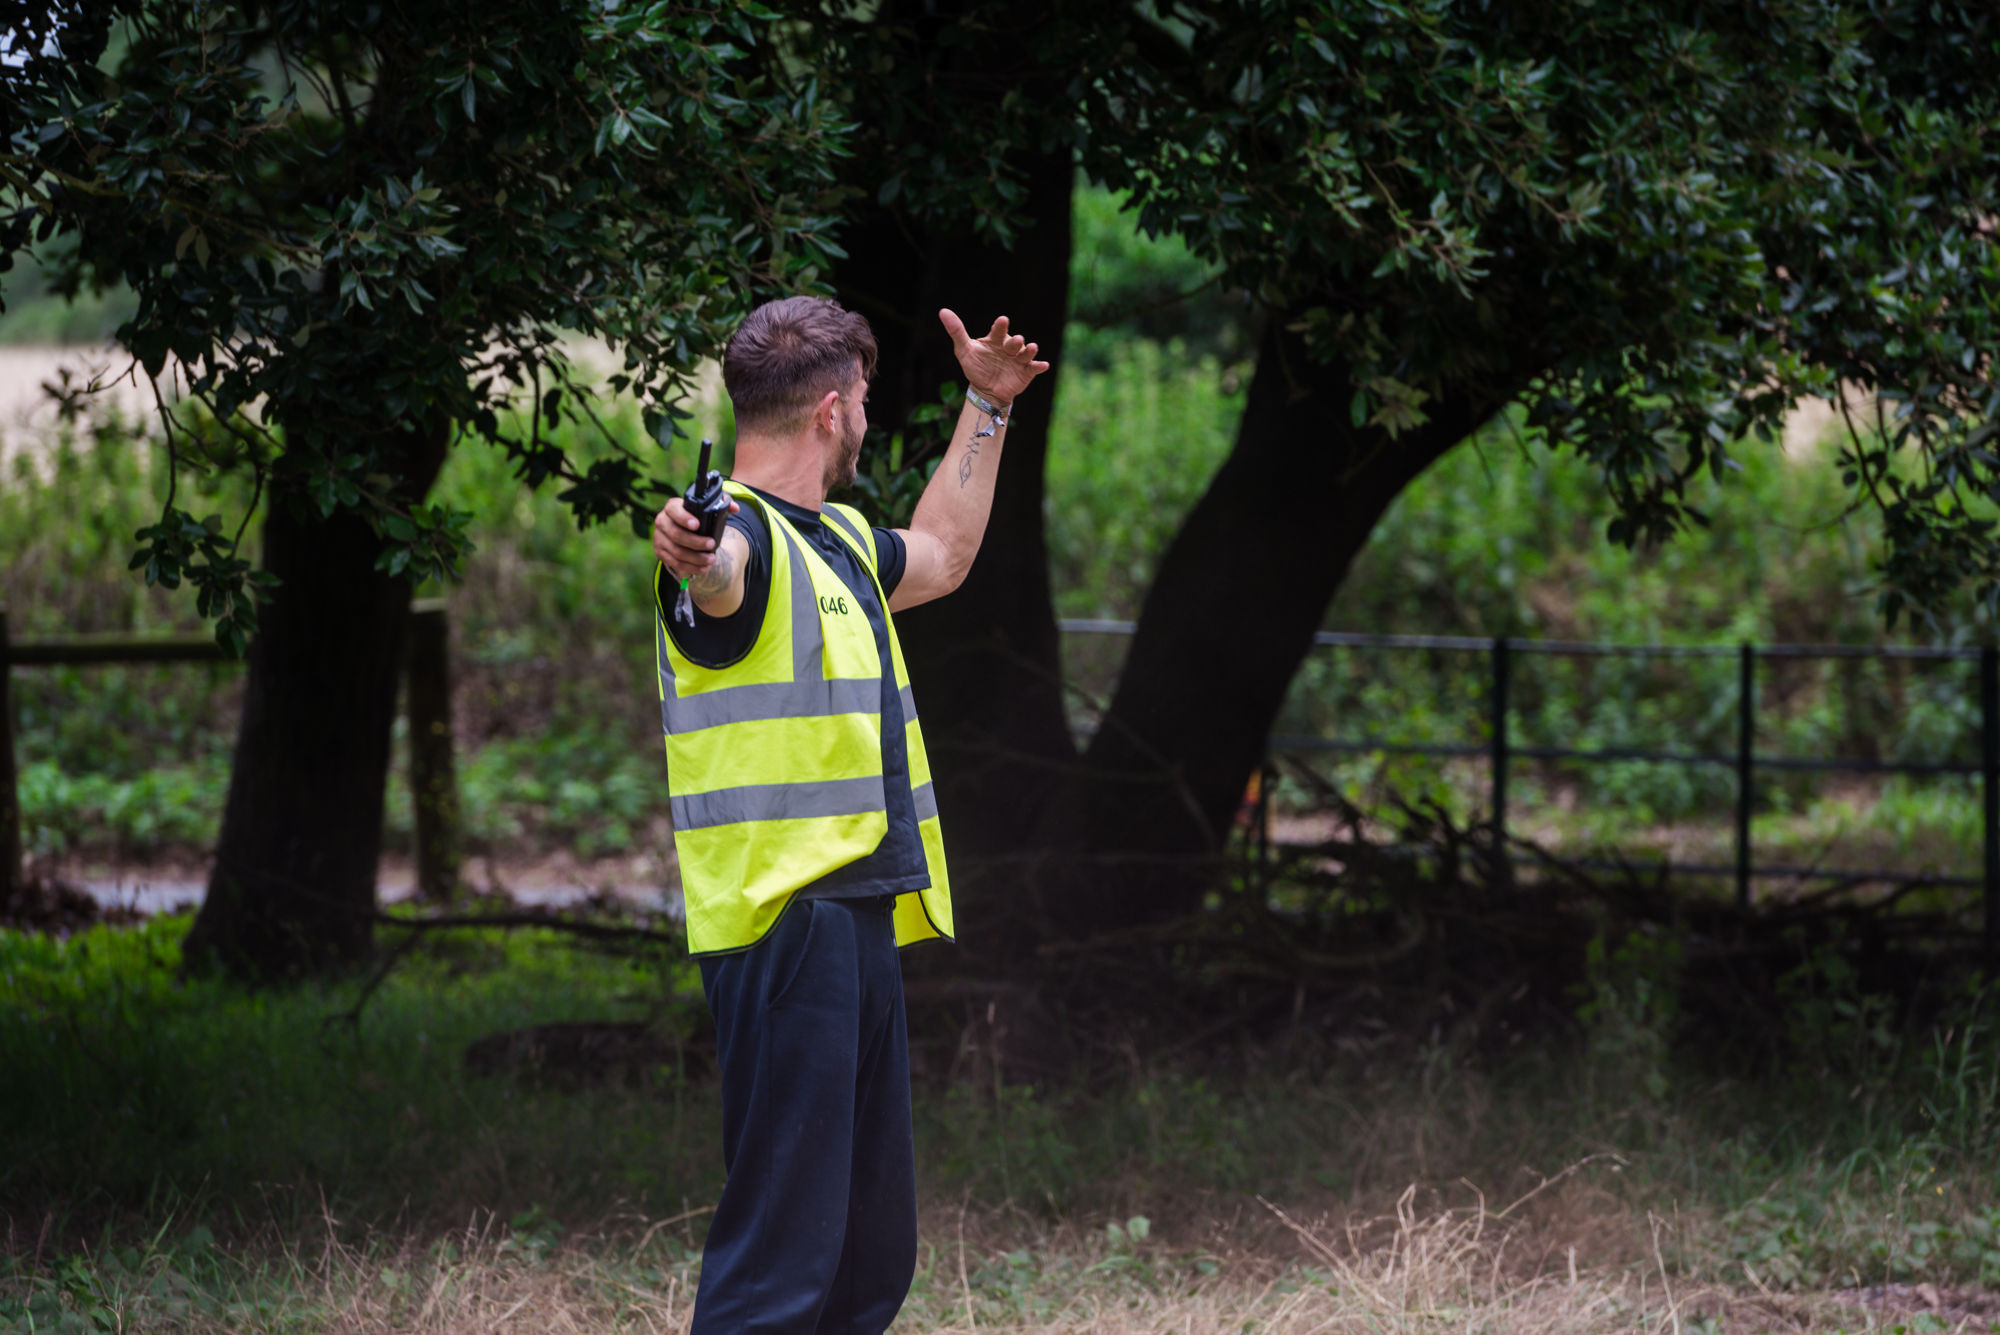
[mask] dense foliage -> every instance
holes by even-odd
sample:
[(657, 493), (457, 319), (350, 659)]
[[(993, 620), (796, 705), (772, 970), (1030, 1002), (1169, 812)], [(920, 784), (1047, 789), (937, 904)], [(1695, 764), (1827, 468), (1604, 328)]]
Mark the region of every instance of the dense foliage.
[(1590, 457), (1618, 507), (1608, 531), (1627, 544), (1663, 538), (1704, 516), (1688, 494), (1693, 478), (1729, 468), (1748, 437), (1768, 442), (1797, 398), (1872, 395), (1878, 417), (1840, 458), (1854, 500), (1880, 508), (1889, 524), (1883, 611), (1938, 607), (1962, 580), (2000, 593), (2000, 555), (1991, 520), (2000, 492), (2000, 460), (1986, 447), (1999, 406), (1987, 381), (2000, 279), (1993, 224), (2000, 107), (1989, 77), (2000, 25), (1984, 7), (1877, 1), (1790, 0), (1753, 6), (1566, 2), (1478, 6), (1422, 0), (1364, 5), (1241, 3), (1173, 6), (1179, 45), (1156, 39), (1103, 69), (1084, 160), (1101, 179), (1132, 189), (1141, 227), (1179, 233), (1267, 307), (1301, 323), (1315, 353), (1351, 368), (1353, 421), (1406, 431), (1440, 395), (1527, 401), (1532, 422)]
[[(1324, 622), (1337, 630), (1708, 644), (1775, 640), (1874, 643), (1883, 630), (1868, 608), (1882, 536), (1868, 513), (1849, 515), (1827, 443), (1799, 434), (1789, 452), (1746, 451), (1741, 472), (1690, 484), (1711, 526), (1658, 548), (1608, 549), (1600, 537), (1612, 511), (1589, 462), (1503, 425), (1430, 469), (1386, 515)], [(522, 494), (499, 452), (464, 450), (446, 464), (434, 500), (475, 515), (463, 581), (450, 587), (463, 796), (473, 848), (508, 859), (554, 851), (664, 863), (667, 848), (644, 578), (647, 554), (616, 526), (578, 532), (552, 493)], [(1058, 615), (1132, 619), (1186, 514), (1228, 452), (1243, 402), (1241, 311), (1177, 239), (1134, 237), (1108, 191), (1079, 195), (1069, 368), (1058, 393), (1048, 467), (1049, 570)], [(16, 672), (28, 845), (45, 854), (141, 857), (213, 844), (241, 675), (233, 669), (132, 666)], [(165, 494), (156, 453), (107, 420), (70, 447), (16, 457), (0, 496), (0, 546), (14, 555), (0, 579), (18, 634), (189, 628), (193, 607), (118, 577), (125, 539)], [(1765, 706), (1762, 746), (1771, 753), (1913, 759), (1965, 759), (1977, 705), (1962, 665), (1797, 664)], [(1963, 872), (1977, 847), (1978, 799), (1973, 779), (1917, 778), (1852, 790), (1807, 775), (1771, 776), (1756, 838), (1772, 857)], [(1725, 753), (1733, 744), (1733, 665), (1586, 664), (1573, 671), (1550, 659), (1521, 664), (1515, 734), (1528, 745), (1682, 745)], [(1382, 652), (1318, 653), (1306, 661), (1276, 731), (1476, 745), (1486, 716), (1483, 659)], [(1557, 848), (1643, 852), (1673, 822), (1724, 861), (1733, 782), (1726, 771), (1631, 764), (1520, 775), (1515, 816)], [(1484, 809), (1484, 771), (1424, 758), (1359, 757), (1335, 771), (1346, 792), (1371, 801), (1433, 797), (1466, 820)], [(1063, 659), (1077, 722), (1093, 722), (1130, 640), (1071, 635)], [(1969, 644), (1985, 632), (1978, 609), (1963, 603), (1933, 626), (1908, 627), (1891, 642)], [(406, 786), (391, 780), (389, 840), (402, 847), (411, 825)], [(696, 400), (696, 432), (728, 438), (721, 396)], [(567, 423), (550, 436), (585, 460), (608, 447)], [(645, 428), (631, 406), (605, 417), (613, 435), (636, 448)], [(1099, 328), (1094, 323), (1192, 287), (1199, 297)], [(246, 502), (248, 482), (207, 480), (222, 507)], [(679, 442), (668, 467), (686, 473), (692, 453)], [(1579, 783), (1591, 798), (1566, 809)]]
[[(462, 427), (504, 444), (531, 486), (556, 477), (582, 520), (648, 515), (659, 493), (646, 452), (622, 447), (582, 467), (541, 429), (595, 411), (556, 338), (562, 328), (604, 338), (624, 356), (613, 386), (646, 400), (650, 436), (664, 443), (693, 370), (760, 295), (810, 282), (827, 262), (828, 163), (843, 131), (808, 78), (789, 85), (742, 60), (767, 11), (661, 3), (608, 9), (586, 3), (463, 5), (114, 2), (52, 6), (47, 31), (23, 31), (4, 82), (6, 252), (62, 237), (60, 286), (69, 292), (123, 280), (138, 306), (117, 335), (150, 379), (179, 378), (224, 428), (206, 439), (166, 438), (177, 468), (246, 466), (287, 505), (362, 512), (387, 539), (383, 567), (420, 578), (453, 570), (463, 549), (465, 516), (410, 493), (410, 434)], [(195, 515), (172, 488), (137, 560), (151, 581), (194, 583), (222, 638), (240, 647), (257, 622), (233, 517)], [(509, 436), (495, 411), (525, 390), (538, 408)], [(238, 411), (264, 399), (262, 422)]]
[[(1995, 587), (1985, 372), (1997, 274), (1990, 239), (1994, 95), (1977, 73), (1995, 41), (1991, 18), (1969, 7), (1792, 0), (1771, 7), (1184, 4), (1167, 10), (1069, 7), (1033, 33), (986, 7), (824, 16), (810, 6), (757, 41), (775, 13), (750, 7), (719, 15), (660, 4), (608, 18), (562, 8), (460, 17), (424, 7), (384, 30), (340, 6), (88, 6), (66, 12), (8, 84), (13, 237), (74, 235), (67, 288), (125, 279), (142, 294), (126, 340), (156, 374), (171, 350), (223, 413), (263, 393), (298, 405), (303, 438), (278, 455), (268, 437), (248, 452), (321, 507), (367, 507), (421, 571), (450, 569), (460, 540), (448, 514), (393, 495), (355, 417), (442, 414), (497, 435), (496, 399), (527, 388), (553, 412), (580, 408), (553, 329), (601, 332), (628, 351), (633, 385), (666, 404), (750, 292), (814, 279), (826, 265), (831, 145), (847, 131), (795, 71), (831, 67), (858, 125), (843, 179), (891, 215), (1012, 238), (1023, 224), (1021, 154), (1073, 144), (1094, 176), (1131, 189), (1141, 228), (1181, 233), (1224, 281), (1309, 330), (1316, 350), (1349, 366), (1354, 420), (1404, 430), (1442, 393), (1528, 399), (1533, 420), (1594, 460), (1617, 504), (1611, 535), (1637, 543), (1705, 518), (1687, 489), (1809, 393), (1846, 405), (1858, 389), (1881, 416), (1841, 459), (1848, 486), (1890, 520), (1883, 609), (1939, 608), (1960, 581)], [(245, 610), (232, 546), (174, 507), (147, 549), (161, 578), (188, 571), (230, 626)], [(584, 518), (603, 518), (643, 493), (643, 458), (604, 457), (583, 474), (529, 419), (519, 450), (529, 480), (562, 475)]]

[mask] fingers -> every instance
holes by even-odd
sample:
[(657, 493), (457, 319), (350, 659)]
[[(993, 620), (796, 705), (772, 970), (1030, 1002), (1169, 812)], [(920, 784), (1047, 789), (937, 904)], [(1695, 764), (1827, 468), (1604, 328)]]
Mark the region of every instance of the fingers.
[(656, 517), (654, 527), (656, 538), (664, 535), (679, 536), (676, 530), (691, 530), (699, 528), (699, 520), (688, 510), (684, 498), (674, 497), (669, 500)]
[[(1010, 333), (1010, 316), (997, 316), (987, 334), (977, 341), (992, 350), (1012, 358), (1032, 358), (1038, 349), (1037, 345), (1028, 343), (1023, 336)], [(949, 308), (939, 310), (940, 321), (953, 339), (955, 347), (962, 350), (972, 341), (961, 319)]]
[(1004, 315), (996, 318), (987, 335), (980, 341), (1005, 356), (1017, 357), (1027, 342), (1022, 336), (1010, 334), (1010, 318)]
[(954, 337), (955, 353), (966, 376), (979, 391), (1009, 402), (1037, 376), (1050, 369), (1050, 363), (1038, 359), (1039, 345), (1011, 332), (1010, 318), (1004, 315), (995, 318), (988, 332), (976, 341), (965, 336), (963, 324), (952, 311), (940, 310), (941, 320)]
[(662, 564), (677, 581), (688, 579), (705, 572), (713, 566), (717, 558), (713, 552), (692, 554), (676, 552), (662, 554), (657, 545), (655, 551)]
[[(689, 513), (681, 497), (669, 500), (655, 518), (652, 531), (652, 544), (655, 555), (679, 579), (707, 570), (715, 560), (716, 540), (699, 535), (699, 520)], [(735, 513), (739, 507), (732, 501), (731, 512)]]
[(947, 307), (939, 310), (939, 317), (946, 331), (951, 338), (955, 349), (962, 351), (971, 340), (963, 321)]
[(1005, 316), (995, 323), (995, 334), (990, 334), (985, 342), (1000, 354), (1014, 360), (1032, 360), (1038, 350), (1038, 344), (1030, 343), (1022, 336), (1016, 335), (1001, 337), (996, 340), (996, 335), (1006, 323)]

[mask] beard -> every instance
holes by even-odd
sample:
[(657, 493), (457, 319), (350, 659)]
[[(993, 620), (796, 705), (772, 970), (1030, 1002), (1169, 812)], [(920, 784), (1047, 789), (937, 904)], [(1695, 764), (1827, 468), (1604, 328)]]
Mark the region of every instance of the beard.
[(863, 441), (863, 432), (856, 430), (852, 419), (844, 417), (842, 423), (842, 439), (840, 449), (828, 462), (823, 481), (827, 492), (852, 485), (857, 475), (858, 459)]

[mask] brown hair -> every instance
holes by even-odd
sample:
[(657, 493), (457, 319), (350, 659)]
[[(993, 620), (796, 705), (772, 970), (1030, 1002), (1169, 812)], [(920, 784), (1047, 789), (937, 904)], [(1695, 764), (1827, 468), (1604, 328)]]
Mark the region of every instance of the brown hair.
[(728, 342), (724, 355), (723, 376), (739, 428), (766, 431), (796, 430), (811, 407), (829, 391), (845, 392), (852, 387), (857, 362), (863, 379), (871, 379), (877, 362), (877, 344), (866, 319), (831, 300), (813, 297), (793, 297), (767, 303), (752, 311)]

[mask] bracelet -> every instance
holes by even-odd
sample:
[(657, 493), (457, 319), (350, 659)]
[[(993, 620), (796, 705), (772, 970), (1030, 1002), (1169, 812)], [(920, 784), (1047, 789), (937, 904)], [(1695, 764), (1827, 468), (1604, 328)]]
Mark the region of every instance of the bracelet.
[(991, 420), (987, 427), (975, 433), (975, 438), (993, 435), (996, 429), (1007, 426), (1007, 415), (1011, 410), (1011, 403), (1004, 405), (994, 405), (975, 389), (968, 386), (966, 393), (967, 401), (978, 410), (988, 416)]

